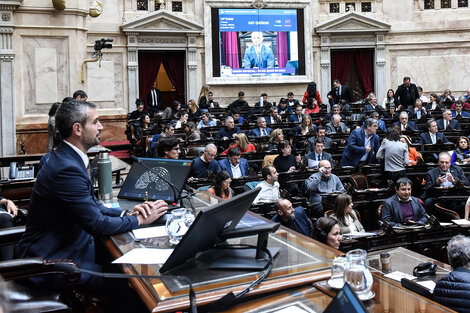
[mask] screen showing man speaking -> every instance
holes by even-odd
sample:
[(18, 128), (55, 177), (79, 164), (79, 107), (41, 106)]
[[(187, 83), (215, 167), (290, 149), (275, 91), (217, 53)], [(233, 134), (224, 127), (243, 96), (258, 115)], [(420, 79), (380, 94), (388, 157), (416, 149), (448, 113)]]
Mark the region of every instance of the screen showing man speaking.
[(271, 9), (218, 9), (218, 15), (221, 57), (220, 62), (221, 69), (220, 73), (222, 77), (233, 76), (264, 76), (297, 75), (298, 69), (299, 49), (297, 27), (297, 10)]

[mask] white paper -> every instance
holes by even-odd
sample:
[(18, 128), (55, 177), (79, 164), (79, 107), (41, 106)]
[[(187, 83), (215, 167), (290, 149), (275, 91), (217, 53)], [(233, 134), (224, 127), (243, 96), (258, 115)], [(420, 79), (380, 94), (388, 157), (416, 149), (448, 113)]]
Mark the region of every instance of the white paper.
[(352, 233), (347, 233), (343, 235), (343, 237), (348, 238), (359, 238), (364, 237), (377, 236), (377, 233), (373, 232), (350, 232)]
[(317, 168), (319, 164), (319, 161), (311, 159), (308, 159), (308, 167), (313, 168)]
[(150, 227), (135, 229), (133, 231), (134, 236), (138, 239), (142, 239), (158, 237), (166, 236), (168, 235), (165, 229), (165, 226), (158, 226), (154, 227)]
[(401, 282), (401, 279), (404, 278), (411, 280), (417, 279), (415, 278), (417, 277), (398, 271), (394, 271), (394, 272), (384, 275), (386, 277), (395, 280), (399, 282)]
[(455, 219), (451, 221), (458, 225), (470, 225), (470, 221), (469, 221), (465, 219)]
[(277, 311), (272, 312), (274, 313), (308, 313), (308, 312), (297, 306), (293, 305), (288, 307), (287, 307)]
[(444, 226), (443, 227), (452, 225), (452, 223), (442, 222), (440, 222), (440, 226)]
[(139, 248), (135, 248), (112, 262), (116, 264), (161, 264), (165, 263), (173, 251), (175, 249), (161, 249)]
[(417, 281), (416, 283), (424, 287), (425, 288), (429, 289), (432, 293), (434, 289), (436, 285), (436, 283), (434, 281), (430, 280), (425, 280), (427, 281)]

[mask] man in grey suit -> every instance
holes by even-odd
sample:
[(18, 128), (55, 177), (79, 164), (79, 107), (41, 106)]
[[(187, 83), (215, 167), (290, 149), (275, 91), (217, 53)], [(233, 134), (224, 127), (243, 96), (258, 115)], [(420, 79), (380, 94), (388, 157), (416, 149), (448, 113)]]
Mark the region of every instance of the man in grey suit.
[(314, 147), (314, 151), (310, 153), (305, 155), (303, 162), (304, 166), (306, 166), (312, 168), (318, 168), (319, 166), (320, 161), (325, 160), (329, 161), (331, 163), (333, 162), (331, 154), (323, 151), (324, 147), (324, 140), (318, 138), (315, 140)]
[(338, 114), (334, 115), (333, 114), (332, 120), (330, 123), (326, 124), (326, 133), (339, 133), (348, 134), (350, 133), (350, 129), (342, 122), (341, 121), (341, 116)]
[(418, 198), (411, 196), (411, 181), (407, 178), (399, 178), (396, 183), (396, 194), (383, 202), (382, 215), (381, 221), (387, 222), (392, 226), (398, 226), (403, 223), (407, 223), (424, 225), (427, 221), (427, 214)]
[(306, 154), (308, 154), (315, 151), (315, 143), (316, 139), (322, 139), (324, 142), (324, 147), (325, 149), (329, 149), (331, 145), (332, 141), (332, 139), (328, 137), (326, 137), (326, 129), (322, 126), (318, 126), (317, 129), (317, 136), (313, 136), (308, 139), (307, 141), (306, 150)]

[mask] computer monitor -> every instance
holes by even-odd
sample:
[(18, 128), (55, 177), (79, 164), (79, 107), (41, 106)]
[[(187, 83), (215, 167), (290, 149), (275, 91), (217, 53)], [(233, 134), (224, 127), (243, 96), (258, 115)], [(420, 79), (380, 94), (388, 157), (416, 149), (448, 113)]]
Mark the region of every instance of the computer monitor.
[(329, 305), (323, 313), (368, 313), (368, 311), (355, 293), (347, 283), (345, 283), (342, 289), (338, 292), (336, 296)]
[[(166, 159), (139, 158), (141, 164), (134, 162), (128, 174), (118, 195), (118, 198), (136, 200), (144, 200), (146, 191), (148, 195), (148, 200), (156, 200), (161, 199), (172, 203), (174, 199), (174, 190), (165, 180), (169, 181), (178, 189), (177, 196), (181, 193), (191, 168), (192, 160)], [(143, 164), (155, 171), (153, 172), (144, 167)]]
[[(198, 253), (211, 248), (215, 245), (222, 242), (229, 237), (235, 237), (228, 235), (232, 232), (240, 233), (242, 237), (244, 232), (240, 228), (235, 229), (237, 225), (251, 205), (259, 192), (262, 188), (258, 187), (254, 189), (236, 196), (228, 200), (225, 200), (200, 211), (195, 220), (167, 260), (160, 269), (161, 274), (166, 272), (184, 263)], [(247, 231), (255, 232), (258, 227), (260, 232), (269, 228), (273, 231), (277, 230), (278, 224), (267, 223), (264, 225), (247, 227)]]

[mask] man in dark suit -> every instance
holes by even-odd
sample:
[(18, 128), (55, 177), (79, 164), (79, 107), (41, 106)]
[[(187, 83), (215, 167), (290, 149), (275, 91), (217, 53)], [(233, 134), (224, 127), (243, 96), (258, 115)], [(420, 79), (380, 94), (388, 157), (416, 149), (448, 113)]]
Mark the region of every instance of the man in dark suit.
[(361, 163), (368, 164), (374, 162), (374, 157), (380, 147), (378, 134), (377, 136), (376, 133), (378, 127), (377, 120), (368, 117), (365, 122), (363, 128), (356, 129), (352, 131), (349, 137), (347, 146), (346, 147), (341, 160), (341, 166), (352, 166), (357, 167)]
[(282, 117), (278, 114), (279, 111), (277, 106), (273, 106), (269, 111), (269, 113), (270, 115), (265, 117), (265, 118), (267, 125), (276, 124), (280, 124), (283, 122)]
[(399, 121), (393, 123), (393, 125), (397, 125), (399, 126), (401, 131), (407, 131), (411, 130), (413, 131), (417, 131), (419, 130), (415, 122), (411, 121), (409, 121), (408, 113), (406, 111), (402, 111), (399, 116)]
[(221, 170), (227, 171), (230, 175), (232, 179), (247, 176), (249, 167), (246, 159), (240, 157), (241, 153), (238, 147), (233, 147), (228, 150), (227, 158), (223, 159), (219, 163)]
[(240, 91), (238, 94), (238, 98), (227, 107), (227, 111), (231, 111), (235, 108), (240, 109), (248, 109), (249, 107), (249, 106), (248, 102), (244, 100), (244, 97), (245, 95), (243, 91)]
[[(432, 169), (427, 172), (425, 187), (425, 208), (427, 212), (432, 212), (436, 199), (434, 193), (434, 187), (453, 187), (458, 180), (464, 185), (467, 186), (470, 184), (461, 167), (455, 165), (451, 165), (451, 157), (449, 153), (445, 152), (440, 152), (438, 159), (438, 167)], [(460, 206), (455, 204), (455, 201), (447, 202), (446, 208), (455, 210), (460, 208), (458, 207), (464, 207), (464, 203)], [(462, 209), (459, 213), (463, 213)], [(453, 207), (449, 207), (450, 204)]]
[(418, 90), (415, 84), (410, 83), (410, 77), (403, 77), (403, 84), (398, 87), (395, 93), (395, 103), (399, 104), (398, 111), (405, 110), (413, 111), (413, 109), (416, 99), (419, 99), (419, 95)]
[(415, 119), (417, 120), (430, 118), (432, 117), (430, 113), (427, 111), (425, 107), (423, 107), (423, 104), (421, 99), (416, 99), (414, 108), (410, 117), (411, 119)]
[(341, 100), (345, 99), (347, 104), (353, 102), (353, 98), (351, 90), (345, 85), (341, 85), (340, 81), (338, 79), (334, 79), (336, 80), (333, 80), (333, 87), (329, 93), (327, 95), (331, 108), (334, 104), (338, 104)]
[(295, 106), (295, 110), (294, 113), (289, 116), (288, 121), (290, 123), (301, 123), (303, 118), (302, 110), (302, 106), (300, 104)]
[(318, 166), (321, 160), (327, 160), (332, 164), (334, 163), (333, 162), (331, 154), (323, 151), (324, 149), (324, 140), (318, 138), (318, 139), (315, 140), (314, 151), (305, 155), (303, 162), (304, 166), (312, 168), (316, 168), (320, 167)]
[(317, 129), (317, 136), (313, 136), (308, 139), (307, 141), (306, 150), (306, 155), (315, 151), (315, 143), (316, 139), (322, 139), (324, 143), (324, 149), (328, 149), (331, 147), (332, 139), (328, 137), (326, 137), (326, 129), (322, 126), (318, 126)]
[(161, 99), (160, 91), (157, 87), (157, 83), (155, 81), (147, 97), (147, 101), (148, 111), (151, 117), (155, 117), (155, 114), (161, 110), (162, 110), (162, 106)]
[(443, 143), (447, 143), (449, 141), (448, 140), (444, 134), (440, 132), (438, 132), (438, 129), (437, 124), (435, 120), (431, 119), (426, 122), (426, 127), (427, 125), (428, 132), (424, 132), (420, 134), (419, 141), (420, 145), (427, 144), (435, 144), (439, 142)]
[(296, 99), (294, 99), (294, 95), (293, 92), (288, 92), (287, 97), (287, 103), (290, 107), (294, 107), (294, 109), (297, 105), (301, 103)]
[(439, 130), (443, 131), (448, 130), (462, 130), (458, 121), (453, 119), (452, 117), (452, 113), (450, 109), (445, 109), (442, 114), (443, 118), (436, 121)]
[[(94, 104), (86, 102), (72, 100), (62, 104), (57, 111), (55, 117), (56, 124), (61, 136), (64, 140), (56, 150), (51, 152), (38, 173), (36, 182), (32, 193), (25, 232), (19, 244), (19, 254), (20, 258), (41, 257), (45, 259), (72, 259), (83, 269), (98, 271), (103, 271), (103, 267), (95, 259), (95, 238), (127, 232), (144, 224), (151, 223), (167, 212), (167, 204), (163, 201), (147, 202), (137, 205), (130, 211), (124, 211), (108, 208), (97, 201), (94, 195), (94, 187), (87, 170), (89, 163), (87, 152), (89, 148), (99, 144), (102, 127)], [(83, 272), (77, 284), (78, 289), (94, 293), (111, 291), (115, 286), (100, 278), (93, 277)], [(66, 286), (66, 279), (59, 275), (50, 275), (30, 279), (41, 288), (48, 288), (60, 290)], [(122, 296), (116, 293), (116, 297)]]
[(258, 137), (269, 136), (272, 130), (271, 128), (265, 126), (267, 125), (265, 117), (258, 117), (257, 121), (258, 127), (249, 132), (249, 136), (256, 137)]
[(282, 223), (280, 224), (295, 231), (308, 237), (310, 237), (313, 229), (312, 223), (306, 214), (304, 208), (300, 207), (293, 208), (292, 203), (286, 199), (280, 198), (274, 203), (274, 208), (277, 213), (272, 219), (272, 221)]
[(407, 178), (399, 178), (396, 183), (396, 194), (383, 202), (382, 215), (381, 220), (387, 222), (393, 226), (397, 226), (404, 222), (424, 225), (427, 221), (427, 215), (419, 199), (415, 197), (411, 196), (411, 181)]

